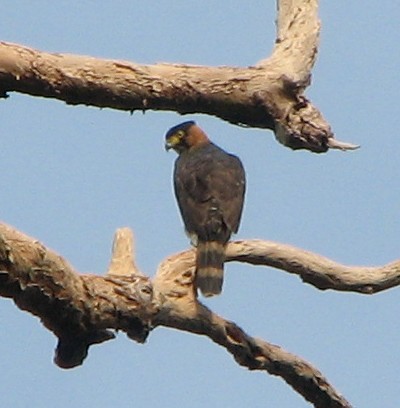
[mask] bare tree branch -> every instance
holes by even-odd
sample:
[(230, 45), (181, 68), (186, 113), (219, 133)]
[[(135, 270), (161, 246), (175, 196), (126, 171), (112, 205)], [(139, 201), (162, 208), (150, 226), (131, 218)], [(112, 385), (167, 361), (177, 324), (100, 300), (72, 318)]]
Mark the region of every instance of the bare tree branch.
[(213, 67), (173, 64), (140, 65), (133, 62), (97, 59), (88, 57), (64, 54), (51, 54), (15, 44), (0, 42), (0, 96), (6, 97), (8, 92), (14, 91), (32, 95), (58, 99), (73, 105), (82, 104), (130, 111), (141, 110), (172, 110), (182, 114), (203, 113), (215, 116), (234, 124), (273, 130), (281, 143), (293, 149), (307, 149), (314, 152), (325, 152), (330, 148), (350, 150), (358, 146), (333, 140), (334, 135), (321, 113), (304, 95), (305, 88), (310, 84), (311, 72), (317, 52), (319, 29), (319, 21), (317, 16), (318, 0), (280, 0), (278, 7), (277, 37), (272, 55), (253, 66), (244, 68), (236, 67)]
[(39, 242), (4, 224), (0, 224), (0, 296), (12, 298), (19, 308), (30, 312), (40, 318), (45, 327), (52, 331), (59, 339), (55, 359), (56, 364), (63, 368), (70, 368), (82, 363), (91, 344), (100, 343), (115, 337), (109, 329), (125, 331), (129, 337), (137, 341), (144, 342), (150, 329), (150, 318), (155, 312), (155, 305), (152, 301), (152, 288), (150, 280), (144, 276), (131, 274), (124, 276), (108, 274), (104, 277), (92, 275), (78, 275), (70, 265), (61, 257), (45, 247)]
[(271, 266), (300, 276), (303, 281), (323, 290), (330, 289), (340, 291), (348, 291), (366, 294), (373, 294), (400, 285), (400, 259), (385, 265), (376, 267), (346, 266), (333, 261), (320, 255), (294, 247), (289, 245), (266, 241), (256, 240), (230, 242), (227, 248), (227, 261), (236, 261), (245, 262), (255, 265)]
[[(194, 251), (190, 250), (169, 257), (160, 264), (154, 282), (154, 292), (162, 306), (153, 321), (154, 326), (167, 326), (197, 334), (204, 335), (223, 347), (232, 355), (237, 363), (251, 370), (262, 370), (274, 375), (279, 376), (308, 401), (316, 407), (325, 408), (332, 407), (351, 407), (350, 403), (334, 389), (319, 371), (303, 359), (288, 352), (278, 346), (250, 336), (234, 323), (219, 316), (199, 302), (193, 289), (193, 283), (195, 267), (195, 260)], [(231, 247), (228, 252), (233, 252)]]
[[(132, 253), (134, 238), (128, 229), (118, 230), (113, 247), (113, 258), (106, 276), (80, 275), (62, 258), (35, 240), (4, 224), (0, 224), (0, 296), (12, 298), (20, 309), (29, 311), (40, 318), (44, 325), (59, 338), (55, 360), (60, 367), (69, 368), (81, 364), (86, 356), (90, 345), (103, 342), (114, 337), (113, 330), (125, 331), (132, 340), (144, 342), (150, 330), (160, 326), (170, 327), (206, 336), (229, 351), (238, 363), (252, 370), (263, 370), (281, 377), (305, 398), (317, 407), (350, 407), (349, 403), (334, 389), (318, 370), (304, 360), (285, 351), (279, 347), (251, 337), (235, 324), (217, 315), (198, 301), (193, 285), (195, 261), (194, 251), (190, 250), (168, 257), (160, 265), (153, 281), (139, 272)], [(231, 242), (227, 248), (227, 261), (238, 261), (258, 265), (270, 266), (299, 275), (302, 279), (318, 288), (373, 293), (398, 285), (400, 280), (400, 260), (381, 267), (353, 267), (341, 265), (319, 255), (290, 246), (259, 240)]]

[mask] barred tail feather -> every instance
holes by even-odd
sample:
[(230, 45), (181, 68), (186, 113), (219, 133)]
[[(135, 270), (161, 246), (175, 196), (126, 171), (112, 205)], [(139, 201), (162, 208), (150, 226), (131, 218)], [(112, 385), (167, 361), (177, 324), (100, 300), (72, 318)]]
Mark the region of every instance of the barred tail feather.
[(225, 244), (215, 241), (211, 241), (203, 242), (199, 241), (197, 246), (196, 263), (196, 276), (195, 283), (197, 288), (201, 291), (204, 296), (208, 297), (220, 294), (222, 290), (224, 262), (225, 258)]

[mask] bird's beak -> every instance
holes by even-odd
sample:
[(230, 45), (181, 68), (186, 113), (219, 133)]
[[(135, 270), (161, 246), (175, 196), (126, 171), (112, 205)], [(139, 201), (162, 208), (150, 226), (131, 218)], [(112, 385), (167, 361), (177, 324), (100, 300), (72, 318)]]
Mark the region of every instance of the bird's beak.
[(165, 143), (165, 147), (166, 151), (167, 151), (174, 148), (180, 143), (180, 139), (178, 136), (174, 135), (173, 135), (167, 139)]

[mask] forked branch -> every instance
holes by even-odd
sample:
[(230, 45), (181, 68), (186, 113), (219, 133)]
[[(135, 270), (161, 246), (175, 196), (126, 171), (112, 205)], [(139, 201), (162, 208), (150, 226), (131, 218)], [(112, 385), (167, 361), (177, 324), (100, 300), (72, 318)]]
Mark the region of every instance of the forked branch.
[(142, 65), (128, 61), (104, 60), (83, 56), (64, 54), (52, 54), (15, 44), (0, 42), (0, 96), (7, 97), (9, 92), (19, 92), (31, 95), (58, 99), (73, 105), (81, 104), (129, 111), (170, 110), (183, 114), (194, 113), (203, 113), (215, 116), (234, 124), (273, 130), (277, 139), (285, 145), (293, 149), (307, 149), (314, 152), (325, 152), (330, 148), (350, 150), (358, 146), (336, 140), (330, 127), (319, 111), (304, 95), (304, 91), (310, 83), (311, 73), (317, 52), (320, 25), (317, 14), (318, 0), (282, 0), (278, 2), (277, 36), (272, 56), (250, 67), (215, 67), (173, 64)]
[[(117, 231), (113, 249), (113, 257), (106, 276), (79, 274), (64, 260), (39, 242), (4, 224), (0, 224), (0, 296), (12, 298), (18, 307), (39, 317), (45, 326), (59, 338), (55, 360), (60, 367), (69, 368), (82, 364), (90, 346), (113, 338), (116, 330), (124, 331), (132, 340), (144, 342), (150, 331), (159, 326), (170, 327), (206, 336), (229, 351), (238, 363), (252, 370), (263, 370), (281, 377), (305, 398), (317, 407), (350, 407), (349, 403), (334, 389), (318, 370), (304, 360), (272, 344), (251, 337), (235, 324), (220, 317), (200, 303), (193, 288), (194, 264), (195, 258), (193, 249), (166, 258), (159, 266), (155, 278), (151, 280), (139, 271), (133, 257), (133, 239), (129, 228)], [(297, 275), (317, 288), (374, 293), (400, 284), (400, 260), (381, 267), (368, 268), (344, 266), (316, 254), (286, 245), (257, 240), (231, 242), (227, 249), (227, 260), (274, 267)]]

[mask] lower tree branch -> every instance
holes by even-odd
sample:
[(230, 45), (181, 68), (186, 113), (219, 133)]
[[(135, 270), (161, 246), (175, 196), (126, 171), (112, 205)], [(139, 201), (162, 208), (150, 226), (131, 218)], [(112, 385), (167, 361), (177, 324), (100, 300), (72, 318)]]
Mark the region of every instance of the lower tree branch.
[(308, 283), (321, 290), (331, 289), (338, 291), (356, 292), (363, 294), (374, 294), (400, 285), (400, 260), (394, 261), (385, 265), (376, 267), (348, 266), (340, 264), (320, 255), (294, 247), (289, 245), (266, 241), (256, 240), (230, 242), (227, 248), (227, 261), (238, 261), (258, 265), (270, 266), (299, 276), (304, 282)]
[(316, 407), (327, 408), (351, 407), (344, 397), (340, 395), (322, 374), (310, 364), (303, 359), (288, 352), (278, 346), (250, 336), (234, 323), (219, 316), (199, 302), (193, 289), (194, 267), (194, 251), (187, 251), (167, 258), (160, 265), (154, 281), (154, 290), (162, 299), (162, 307), (156, 315), (153, 321), (154, 326), (165, 326), (206, 336), (232, 354), (238, 364), (251, 370), (262, 370), (274, 375), (279, 376), (308, 401)]
[(87, 354), (88, 347), (92, 344), (97, 344), (115, 337), (109, 329), (122, 330), (131, 338), (144, 343), (150, 329), (151, 317), (155, 312), (155, 306), (152, 300), (152, 288), (149, 278), (137, 275), (113, 276), (80, 275), (61, 257), (45, 247), (39, 242), (4, 224), (0, 224), (0, 296), (12, 298), (18, 307), (39, 317), (44, 326), (53, 332), (59, 339), (55, 359), (56, 364), (63, 368), (70, 368), (82, 363)]
[[(280, 376), (299, 393), (316, 407), (350, 407), (349, 403), (334, 389), (318, 370), (301, 358), (285, 351), (279, 347), (248, 335), (234, 323), (219, 316), (199, 302), (193, 287), (195, 258), (194, 251), (190, 250), (168, 257), (160, 264), (153, 280), (143, 275), (137, 268), (133, 254), (133, 236), (129, 229), (117, 230), (113, 247), (113, 255), (107, 274), (103, 276), (79, 274), (61, 257), (35, 240), (7, 225), (0, 223), (0, 296), (12, 298), (19, 308), (30, 312), (39, 317), (44, 325), (59, 338), (54, 362), (62, 368), (71, 368), (83, 363), (90, 346), (112, 339), (116, 330), (124, 331), (134, 341), (144, 342), (150, 331), (159, 326), (170, 327), (206, 336), (228, 350), (239, 364), (253, 370), (264, 370), (271, 374)], [(381, 267), (353, 267), (341, 265), (319, 255), (286, 245), (257, 240), (231, 242), (227, 248), (227, 260), (274, 267), (300, 276), (302, 280), (320, 289), (329, 289), (370, 294), (400, 285), (400, 260)]]

